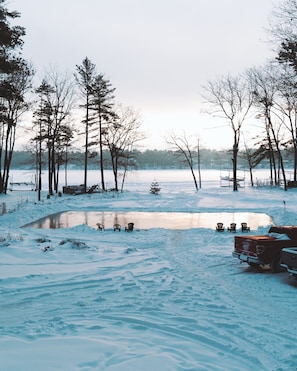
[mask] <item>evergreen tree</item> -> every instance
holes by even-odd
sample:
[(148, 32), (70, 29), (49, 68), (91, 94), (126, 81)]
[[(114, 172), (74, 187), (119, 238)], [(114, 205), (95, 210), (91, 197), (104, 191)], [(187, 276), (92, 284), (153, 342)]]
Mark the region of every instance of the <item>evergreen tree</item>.
[(51, 125), (53, 113), (53, 109), (50, 100), (50, 94), (53, 93), (53, 87), (48, 84), (44, 79), (41, 85), (37, 88), (35, 92), (39, 95), (39, 103), (38, 107), (34, 113), (36, 130), (36, 135), (33, 139), (36, 143), (36, 176), (37, 180), (38, 200), (39, 202), (41, 199), (41, 188), (42, 190), (41, 178), (43, 159), (43, 154), (44, 150), (43, 145), (47, 140), (48, 158), (48, 162), (49, 170), (48, 168), (49, 180), (49, 192), (51, 192), (52, 183), (50, 173), (51, 175), (51, 163), (50, 158), (52, 150), (49, 142), (48, 142), (51, 135)]
[(84, 164), (84, 191), (86, 194), (87, 186), (87, 180), (88, 162), (89, 150), (91, 143), (89, 138), (91, 127), (94, 122), (90, 114), (90, 103), (92, 92), (91, 87), (94, 81), (95, 75), (95, 65), (86, 57), (80, 66), (78, 65), (76, 66), (77, 70), (77, 74), (75, 75), (76, 81), (79, 87), (83, 101), (81, 106), (85, 111), (85, 115), (83, 120), (84, 128), (85, 141)]
[(19, 17), (19, 13), (14, 11), (10, 13), (4, 5), (6, 1), (0, 0), (0, 193), (6, 193), (8, 185), (9, 172), (15, 141), (17, 124), (21, 114), (28, 108), (24, 96), (31, 84), (31, 78), (33, 74), (33, 70), (20, 55), (20, 50), (23, 44), (22, 38), (25, 34), (24, 28), (19, 26), (11, 27), (9, 20)]
[(154, 180), (151, 184), (150, 189), (150, 193), (155, 194), (155, 195), (159, 194), (159, 193), (161, 189), (158, 182)]
[(101, 182), (101, 186), (103, 190), (105, 190), (104, 173), (104, 161), (103, 156), (104, 136), (108, 132), (109, 128), (114, 122), (117, 116), (116, 115), (113, 108), (114, 104), (113, 102), (114, 96), (113, 94), (115, 90), (112, 86), (109, 80), (105, 78), (103, 74), (98, 74), (95, 78), (93, 83), (91, 87), (92, 97), (92, 108), (96, 113), (96, 118), (98, 122), (98, 134), (99, 148), (100, 162)]

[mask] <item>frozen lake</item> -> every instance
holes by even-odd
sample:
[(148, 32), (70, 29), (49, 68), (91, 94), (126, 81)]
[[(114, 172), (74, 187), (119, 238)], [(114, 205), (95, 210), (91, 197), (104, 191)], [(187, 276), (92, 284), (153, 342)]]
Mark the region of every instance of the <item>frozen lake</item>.
[[(149, 190), (150, 186), (153, 181), (157, 181), (161, 188), (161, 192), (172, 191), (172, 182), (175, 186), (176, 192), (191, 190), (195, 190), (192, 176), (189, 169), (177, 170), (168, 170), (152, 169), (150, 170), (137, 170), (128, 172), (125, 180), (124, 190), (137, 191), (144, 191)], [(232, 174), (230, 170), (201, 170), (201, 178), (202, 188), (211, 186), (221, 188), (233, 185), (226, 181), (222, 181), (221, 177), (229, 176)], [(60, 173), (59, 189), (66, 185), (79, 185), (83, 183), (84, 179), (84, 174), (83, 170), (68, 170), (66, 175), (63, 169)], [(10, 174), (9, 182), (17, 183), (18, 182), (35, 182), (35, 175), (34, 171), (12, 170)], [(100, 174), (99, 170), (88, 170), (88, 187), (100, 183)], [(269, 169), (262, 170), (254, 170), (253, 175), (255, 181), (269, 178)], [(113, 174), (111, 170), (105, 170), (105, 178), (106, 188), (114, 188)], [(249, 185), (249, 172), (238, 170), (238, 178), (246, 178), (240, 185), (243, 187)], [(47, 170), (42, 173), (42, 184), (43, 190), (47, 190), (48, 186), (47, 177)], [(15, 186), (11, 189), (18, 190), (19, 186)], [(120, 173), (119, 181), (119, 186), (122, 180)], [(199, 175), (196, 173), (197, 181)]]

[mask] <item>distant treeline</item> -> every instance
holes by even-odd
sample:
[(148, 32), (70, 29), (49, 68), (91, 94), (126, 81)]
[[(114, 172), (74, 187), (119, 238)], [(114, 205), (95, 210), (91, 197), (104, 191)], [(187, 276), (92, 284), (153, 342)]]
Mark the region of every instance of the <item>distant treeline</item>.
[[(134, 151), (134, 167), (137, 169), (181, 169), (188, 168), (188, 165), (183, 161), (183, 157), (177, 156), (176, 152), (168, 150), (147, 150), (143, 151)], [(206, 149), (200, 149), (200, 167), (203, 169), (227, 169), (232, 168), (232, 154), (228, 151), (221, 151)], [(36, 164), (35, 154), (24, 151), (14, 151), (12, 161), (11, 169), (30, 170), (35, 168)], [(67, 156), (68, 160), (67, 165), (68, 169), (84, 169), (84, 153), (80, 152), (69, 152)], [(89, 169), (99, 169), (99, 159), (97, 155), (89, 158)], [(247, 168), (247, 162), (244, 156), (239, 156), (239, 168)], [(107, 169), (111, 168), (108, 152), (104, 152), (105, 161), (104, 159), (105, 168)], [(264, 161), (256, 168), (264, 168), (269, 166), (268, 161)], [(61, 164), (62, 169), (66, 164)], [(198, 165), (198, 155), (196, 161)]]

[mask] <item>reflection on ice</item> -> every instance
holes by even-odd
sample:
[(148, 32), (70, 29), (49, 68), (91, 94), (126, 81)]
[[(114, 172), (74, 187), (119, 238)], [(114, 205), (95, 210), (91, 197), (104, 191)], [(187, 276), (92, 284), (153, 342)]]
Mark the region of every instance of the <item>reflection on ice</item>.
[(136, 229), (150, 229), (154, 228), (175, 229), (208, 228), (215, 229), (217, 222), (222, 222), (226, 228), (232, 223), (236, 223), (238, 229), (242, 222), (246, 222), (251, 229), (256, 229), (261, 226), (267, 226), (273, 224), (273, 220), (269, 215), (261, 213), (241, 212), (227, 213), (229, 212), (199, 213), (171, 212), (111, 212), (77, 211), (68, 211), (51, 215), (26, 225), (23, 227), (38, 228), (49, 228), (53, 229), (62, 228), (70, 228), (78, 225), (85, 224), (91, 227), (97, 228), (98, 223), (103, 224), (106, 229), (112, 229), (114, 224), (119, 224), (123, 227), (128, 225), (128, 223), (133, 222)]

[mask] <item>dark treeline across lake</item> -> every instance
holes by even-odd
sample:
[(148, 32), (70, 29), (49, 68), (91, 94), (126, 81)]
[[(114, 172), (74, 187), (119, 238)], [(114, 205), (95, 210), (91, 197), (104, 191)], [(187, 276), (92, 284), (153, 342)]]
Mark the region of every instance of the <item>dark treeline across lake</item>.
[[(147, 150), (145, 151), (135, 151), (134, 160), (135, 168), (140, 169), (184, 169), (189, 167), (185, 162), (183, 157), (177, 157), (175, 151), (163, 150)], [(200, 149), (200, 167), (206, 169), (213, 169), (232, 168), (232, 153), (229, 151), (221, 151), (206, 149)], [(30, 170), (35, 168), (35, 154), (25, 151), (14, 151), (12, 161), (11, 169), (22, 169)], [(84, 169), (84, 153), (80, 152), (70, 152), (67, 154), (68, 160), (68, 169)], [(88, 167), (90, 169), (98, 169), (99, 157), (97, 156), (89, 158)], [(239, 158), (238, 164), (239, 168), (247, 168), (247, 162), (242, 154)], [(111, 169), (110, 158), (108, 152), (104, 152), (106, 169)], [(260, 168), (268, 168), (268, 162), (264, 161), (256, 167)]]

